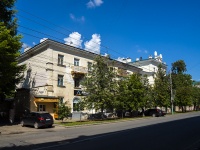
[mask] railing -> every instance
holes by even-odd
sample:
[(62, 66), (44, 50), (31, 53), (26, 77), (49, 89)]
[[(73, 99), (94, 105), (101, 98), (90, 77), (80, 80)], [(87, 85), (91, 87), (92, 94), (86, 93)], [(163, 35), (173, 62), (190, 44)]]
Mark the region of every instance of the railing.
[(79, 66), (72, 66), (72, 72), (75, 73), (82, 73), (86, 74), (88, 71), (89, 70), (85, 67)]
[(122, 69), (118, 69), (117, 72), (117, 73), (119, 76), (123, 76), (124, 77), (128, 75), (127, 70)]
[(47, 95), (52, 92), (53, 92), (53, 86), (51, 85), (46, 85), (48, 86), (44, 86), (36, 87), (32, 88), (33, 93), (36, 95)]

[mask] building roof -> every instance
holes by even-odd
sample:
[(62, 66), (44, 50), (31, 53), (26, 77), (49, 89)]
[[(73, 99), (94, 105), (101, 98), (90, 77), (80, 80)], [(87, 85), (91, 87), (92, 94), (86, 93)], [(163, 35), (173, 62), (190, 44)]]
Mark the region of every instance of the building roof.
[[(62, 43), (49, 39), (46, 40), (38, 44), (21, 54), (18, 58), (18, 62), (20, 63), (28, 59), (32, 56), (34, 56), (35, 53), (39, 53), (39, 51), (43, 51), (50, 47), (52, 48), (55, 47), (60, 47), (58, 48), (63, 49), (67, 52), (66, 53), (74, 54), (72, 55), (81, 54), (83, 56), (87, 57), (94, 60), (96, 56), (98, 56), (100, 55), (89, 51), (72, 46)], [(135, 66), (125, 63), (109, 58), (112, 61), (120, 67), (124, 68), (124, 67), (129, 69), (132, 70), (136, 70), (134, 71), (139, 72), (143, 70)]]

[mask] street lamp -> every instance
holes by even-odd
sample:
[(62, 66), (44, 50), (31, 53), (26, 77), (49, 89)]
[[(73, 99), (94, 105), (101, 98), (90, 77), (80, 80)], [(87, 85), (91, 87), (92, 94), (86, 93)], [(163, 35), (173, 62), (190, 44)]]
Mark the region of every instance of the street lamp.
[(171, 71), (170, 69), (170, 93), (171, 97), (170, 95), (171, 105), (171, 112), (173, 116), (173, 102), (174, 98), (173, 97), (172, 84)]

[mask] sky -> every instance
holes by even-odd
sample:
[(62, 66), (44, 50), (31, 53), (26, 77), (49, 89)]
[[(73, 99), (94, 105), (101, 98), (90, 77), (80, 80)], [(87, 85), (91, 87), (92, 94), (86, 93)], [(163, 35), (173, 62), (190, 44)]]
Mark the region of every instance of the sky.
[(151, 54), (153, 56), (155, 51), (157, 51), (158, 55), (162, 54), (163, 60), (167, 65), (169, 71), (171, 67), (171, 64), (179, 60), (184, 60), (187, 69), (186, 73), (191, 75), (193, 80), (200, 81), (200, 8), (200, 0), (56, 0), (30, 0), (26, 1), (22, 0), (17, 0), (15, 7), (18, 11), (16, 15), (18, 19), (18, 33), (23, 35), (22, 41), (23, 43), (23, 47), (22, 52), (30, 48), (48, 38), (59, 42), (67, 44), (102, 55), (109, 54), (114, 59), (120, 60), (120, 59), (129, 57), (134, 61), (138, 58), (148, 59)]

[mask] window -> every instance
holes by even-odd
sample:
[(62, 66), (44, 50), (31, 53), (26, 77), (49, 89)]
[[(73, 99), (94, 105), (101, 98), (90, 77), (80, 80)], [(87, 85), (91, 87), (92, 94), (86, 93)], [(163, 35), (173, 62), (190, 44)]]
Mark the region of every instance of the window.
[(109, 67), (109, 70), (112, 72), (114, 72), (115, 68), (113, 67)]
[(58, 75), (58, 86), (63, 86), (64, 85), (63, 82), (63, 75)]
[(92, 63), (90, 62), (88, 62), (88, 71), (92, 71)]
[(38, 111), (45, 111), (45, 105), (43, 105), (39, 104)]
[(63, 65), (63, 61), (64, 57), (63, 55), (58, 54), (58, 65)]
[(84, 108), (82, 104), (81, 105), (81, 100), (77, 97), (76, 96), (73, 100), (73, 111), (80, 111), (84, 110)]
[(79, 59), (75, 58), (74, 59), (74, 66), (79, 66)]
[(74, 81), (75, 86), (76, 88), (80, 86), (80, 79), (79, 78), (75, 78)]

